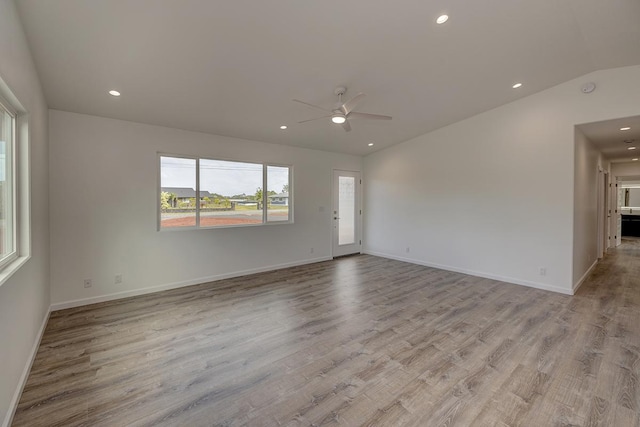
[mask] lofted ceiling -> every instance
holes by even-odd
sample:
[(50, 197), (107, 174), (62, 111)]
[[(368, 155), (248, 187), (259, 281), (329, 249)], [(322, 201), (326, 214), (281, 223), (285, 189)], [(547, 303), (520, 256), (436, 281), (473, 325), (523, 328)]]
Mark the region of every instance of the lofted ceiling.
[[(598, 69), (640, 64), (640, 0), (493, 0), (487, 3), (464, 0), (340, 0), (309, 1), (201, 0), (16, 0), (50, 108), (281, 144), (361, 155), (387, 147)], [(355, 110), (394, 116), (392, 121), (351, 120), (352, 131), (348, 133), (327, 119), (298, 124), (302, 120), (320, 116), (322, 112), (290, 100), (295, 98), (330, 109), (336, 101), (334, 87), (347, 86), (346, 99), (361, 91), (368, 94)], [(436, 25), (435, 19), (444, 12), (451, 17), (444, 25)], [(106, 93), (113, 88), (123, 93), (118, 99)], [(523, 82), (521, 89), (511, 89), (515, 82)]]
[(582, 132), (607, 159), (614, 163), (623, 162), (630, 162), (634, 159), (640, 158), (640, 116), (629, 117), (584, 124), (577, 126)]

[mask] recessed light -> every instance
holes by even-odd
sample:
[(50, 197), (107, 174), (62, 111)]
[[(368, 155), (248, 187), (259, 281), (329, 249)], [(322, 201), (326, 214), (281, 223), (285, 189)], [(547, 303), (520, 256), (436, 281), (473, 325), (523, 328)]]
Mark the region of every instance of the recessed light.
[(628, 150), (634, 150), (637, 148), (634, 146), (632, 147), (628, 147)]
[(285, 125), (281, 125), (280, 128), (282, 130), (286, 130), (288, 127)]
[(627, 131), (631, 129), (630, 127), (624, 127), (620, 128), (620, 131)]
[(369, 148), (370, 147), (374, 145), (374, 143), (368, 143)]
[(113, 96), (116, 97), (120, 96), (122, 94), (118, 91), (114, 90), (110, 90), (108, 93)]
[(516, 89), (522, 87), (522, 83), (517, 83), (513, 85), (512, 88)]
[(444, 14), (435, 19), (437, 24), (442, 24), (448, 21), (449, 17), (448, 15)]
[(638, 161), (638, 158), (633, 158), (632, 161)]

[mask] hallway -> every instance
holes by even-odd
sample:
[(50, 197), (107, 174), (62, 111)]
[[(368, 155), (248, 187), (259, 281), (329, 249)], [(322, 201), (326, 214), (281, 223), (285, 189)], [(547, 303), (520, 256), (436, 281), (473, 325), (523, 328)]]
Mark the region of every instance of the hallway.
[(596, 423), (586, 425), (638, 426), (640, 410), (640, 240), (623, 238), (621, 245), (614, 249), (610, 249), (575, 295), (570, 304), (570, 311), (576, 314), (581, 324), (574, 338), (576, 343), (569, 354), (577, 363), (574, 368), (580, 379), (572, 385), (578, 389), (592, 395), (588, 418)]

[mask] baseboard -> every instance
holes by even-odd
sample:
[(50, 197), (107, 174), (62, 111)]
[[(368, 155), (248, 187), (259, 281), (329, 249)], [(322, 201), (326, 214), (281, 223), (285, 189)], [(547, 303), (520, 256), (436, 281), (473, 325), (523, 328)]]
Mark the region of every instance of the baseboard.
[(397, 256), (390, 254), (367, 250), (363, 253), (381, 257), (439, 269), (449, 271), (460, 273), (472, 276), (485, 278), (509, 283), (538, 289), (550, 291), (567, 295), (574, 295), (572, 290), (550, 285), (534, 282), (526, 281), (518, 279), (472, 270), (463, 269), (452, 266), (433, 263), (421, 260)]
[(591, 273), (598, 263), (600, 261), (596, 260), (593, 263), (587, 270), (583, 275), (573, 286), (573, 294), (575, 294), (580, 287)]
[(42, 322), (39, 332), (31, 350), (31, 354), (23, 371), (9, 406), (9, 411), (6, 415), (1, 427), (9, 427), (12, 423), (20, 399), (37, 353), (45, 330), (51, 313), (51, 308), (49, 308)]
[(204, 277), (183, 281), (164, 284), (143, 288), (92, 297), (62, 302), (51, 304), (51, 311), (55, 311), (92, 304), (131, 297), (189, 286), (232, 278), (269, 271), (273, 271), (286, 268), (315, 263), (331, 260), (333, 257), (319, 257), (316, 258), (269, 266)]

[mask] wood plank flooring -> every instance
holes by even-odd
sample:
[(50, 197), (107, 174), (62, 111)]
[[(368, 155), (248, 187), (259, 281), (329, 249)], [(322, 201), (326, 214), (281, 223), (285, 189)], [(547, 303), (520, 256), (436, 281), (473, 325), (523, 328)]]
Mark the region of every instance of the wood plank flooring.
[(14, 419), (14, 426), (545, 426), (640, 426), (640, 241), (630, 241), (608, 255), (574, 297), (364, 255), (61, 311), (52, 314)]

